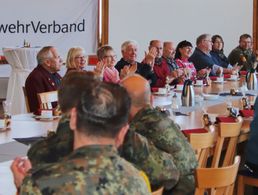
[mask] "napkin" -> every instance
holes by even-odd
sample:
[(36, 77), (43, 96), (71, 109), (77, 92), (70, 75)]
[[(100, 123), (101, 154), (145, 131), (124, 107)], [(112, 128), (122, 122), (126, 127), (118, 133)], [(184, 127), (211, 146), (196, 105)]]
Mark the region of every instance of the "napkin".
[(212, 81), (216, 81), (217, 80), (217, 76), (210, 76), (210, 78)]
[(158, 92), (159, 88), (157, 87), (152, 87), (151, 90), (153, 92)]
[(23, 143), (21, 144), (29, 145), (37, 141), (42, 140), (46, 137), (40, 136), (36, 136), (34, 137), (20, 138), (12, 138), (18, 142)]
[(253, 117), (254, 115), (254, 110), (239, 110), (239, 114), (243, 117)]
[(231, 75), (229, 74), (224, 74), (224, 78), (231, 78)]
[(240, 71), (240, 75), (246, 75), (247, 73), (247, 71)]
[(236, 122), (236, 118), (232, 117), (224, 116), (219, 116), (221, 117), (216, 117), (216, 121), (218, 122), (227, 123), (232, 123)]
[(182, 132), (186, 137), (188, 134), (195, 133), (207, 133), (208, 131), (206, 129), (202, 128), (197, 128), (195, 129), (188, 129), (182, 130)]

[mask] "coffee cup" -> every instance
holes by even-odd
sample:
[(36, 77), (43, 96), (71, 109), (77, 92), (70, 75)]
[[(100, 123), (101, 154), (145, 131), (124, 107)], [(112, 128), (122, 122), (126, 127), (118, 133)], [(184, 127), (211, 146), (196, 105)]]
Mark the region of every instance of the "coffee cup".
[(159, 94), (166, 94), (166, 90), (167, 92), (166, 88), (159, 88), (158, 91)]
[(185, 85), (179, 84), (178, 84), (176, 88), (176, 90), (181, 91), (183, 90), (183, 86)]
[(222, 77), (217, 77), (216, 81), (219, 82), (223, 82), (224, 80), (224, 78)]
[(5, 128), (5, 120), (4, 119), (0, 119), (0, 128), (3, 128), (1, 129)]
[(232, 75), (229, 77), (233, 80), (237, 80), (237, 75)]
[(44, 118), (49, 118), (53, 117), (53, 111), (51, 110), (41, 110), (41, 117)]
[(199, 86), (203, 85), (203, 80), (196, 80), (196, 85), (200, 85)]

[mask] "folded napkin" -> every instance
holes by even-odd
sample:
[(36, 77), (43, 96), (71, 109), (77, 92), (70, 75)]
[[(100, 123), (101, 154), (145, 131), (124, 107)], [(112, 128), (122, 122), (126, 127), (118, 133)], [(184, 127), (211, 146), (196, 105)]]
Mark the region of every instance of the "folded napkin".
[[(218, 95), (223, 96), (228, 96), (232, 94), (228, 92), (224, 92), (226, 93), (221, 93)], [(232, 96), (243, 96), (242, 92), (235, 92), (237, 93)]]
[(46, 137), (40, 136), (36, 136), (34, 137), (20, 138), (12, 138), (18, 142), (23, 143), (21, 144), (29, 145), (37, 141), (42, 140)]
[(246, 75), (247, 73), (247, 71), (240, 71), (240, 75)]
[(224, 74), (224, 78), (226, 79), (227, 78), (231, 78), (231, 75), (229, 74)]
[(217, 76), (210, 76), (210, 78), (212, 81), (216, 81), (217, 80)]
[(228, 123), (232, 123), (236, 122), (236, 118), (227, 116), (219, 116), (221, 117), (216, 117), (216, 122)]
[(254, 115), (254, 110), (239, 110), (239, 114), (243, 117), (253, 117)]
[(182, 132), (186, 137), (188, 134), (195, 133), (207, 133), (208, 131), (206, 129), (202, 128), (197, 128), (195, 129), (188, 129), (182, 130)]
[(159, 88), (157, 87), (152, 87), (151, 90), (153, 92), (158, 92)]

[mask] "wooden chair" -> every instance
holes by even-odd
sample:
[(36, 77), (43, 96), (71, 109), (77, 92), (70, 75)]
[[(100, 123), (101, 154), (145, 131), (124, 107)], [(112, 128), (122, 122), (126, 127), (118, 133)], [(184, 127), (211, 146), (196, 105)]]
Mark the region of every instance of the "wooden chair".
[(211, 148), (213, 148), (215, 144), (214, 145), (215, 139), (215, 134), (211, 132), (207, 132), (209, 133), (193, 133), (189, 134), (188, 138), (191, 145), (195, 151), (196, 153), (196, 157), (198, 161), (199, 166), (197, 167), (204, 168), (205, 168), (207, 163), (207, 160), (209, 156)]
[(162, 187), (157, 190), (151, 193), (153, 195), (162, 195), (164, 188), (165, 187)]
[(204, 195), (206, 189), (211, 189), (211, 194), (214, 195), (233, 195), (234, 182), (235, 182), (239, 165), (240, 161), (240, 157), (236, 155), (234, 162), (234, 164), (229, 166), (217, 168), (197, 168), (195, 174), (196, 184), (195, 195)]
[(219, 123), (218, 126), (218, 133), (217, 142), (216, 144), (211, 166), (212, 168), (216, 168), (219, 167), (219, 164), (223, 147), (224, 142), (225, 144), (225, 139), (228, 138), (228, 143), (225, 149), (226, 151), (225, 157), (224, 157), (222, 165), (223, 167), (231, 165), (233, 162), (239, 137), (242, 124), (243, 121), (241, 117), (240, 119), (239, 117), (238, 122), (232, 123)]
[(30, 108), (28, 100), (27, 92), (25, 87), (24, 86), (22, 87), (25, 101), (26, 109), (29, 114), (30, 112)]
[(240, 195), (244, 195), (245, 189), (245, 185), (254, 186), (254, 187), (258, 187), (258, 176), (253, 176), (255, 175), (250, 174), (248, 170), (241, 170), (240, 172), (239, 170), (238, 177), (238, 187), (237, 194)]
[(45, 92), (36, 94), (38, 95), (38, 100), (40, 104), (40, 109), (52, 109), (52, 104), (50, 103), (55, 102), (57, 102), (58, 98), (57, 93), (57, 91), (52, 91), (48, 92)]

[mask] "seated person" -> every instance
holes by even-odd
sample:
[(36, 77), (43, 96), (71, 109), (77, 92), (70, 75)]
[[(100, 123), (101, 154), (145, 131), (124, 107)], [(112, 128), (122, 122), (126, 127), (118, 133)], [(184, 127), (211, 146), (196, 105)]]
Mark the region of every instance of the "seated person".
[[(38, 100), (37, 94), (39, 93), (53, 91), (57, 90), (59, 86), (61, 81), (61, 77), (57, 72), (59, 71), (62, 64), (62, 60), (59, 55), (56, 49), (57, 48), (55, 48), (51, 46), (46, 46), (48, 47), (44, 47), (38, 52), (37, 56), (38, 66), (30, 73), (25, 82), (25, 88), (27, 92), (29, 106), (31, 112), (37, 113), (40, 106)], [(57, 106), (57, 104), (52, 104), (53, 108)]]
[(180, 127), (171, 120), (166, 113), (162, 113), (159, 109), (152, 107), (151, 102), (151, 96), (150, 87), (145, 79), (139, 75), (133, 75), (127, 77), (121, 81), (122, 86), (124, 86), (128, 92), (131, 98), (132, 102), (129, 118), (130, 122), (130, 130), (134, 131), (140, 134), (145, 137), (157, 147), (161, 151), (169, 153), (174, 158), (172, 159), (180, 173), (179, 180), (175, 187), (170, 190), (168, 194), (174, 194), (172, 195), (183, 194), (192, 194), (195, 188), (194, 178), (193, 171), (197, 166), (197, 161), (194, 152), (189, 143), (183, 134), (180, 130)]
[(256, 57), (252, 50), (252, 37), (248, 34), (244, 34), (240, 36), (239, 42), (239, 46), (232, 50), (228, 57), (229, 62), (233, 65), (237, 63), (239, 64), (237, 65), (243, 65), (242, 70), (249, 70), (253, 65), (256, 59)]
[[(54, 163), (63, 159), (71, 153), (73, 149), (73, 139), (74, 135), (69, 126), (69, 118), (71, 109), (76, 106), (83, 92), (85, 87), (91, 87), (95, 85), (97, 77), (91, 72), (83, 72), (70, 72), (63, 78), (58, 91), (58, 99), (61, 111), (63, 112), (62, 117), (58, 125), (56, 133), (49, 136), (45, 139), (34, 143), (30, 148), (27, 155), (31, 162), (33, 167), (46, 163)], [(171, 189), (177, 182), (179, 177), (179, 173), (173, 162), (171, 155), (156, 148), (153, 144), (149, 143), (147, 139), (134, 131), (129, 129), (125, 137), (123, 145), (119, 150), (119, 152), (125, 159), (134, 164), (136, 168), (145, 172), (149, 178), (153, 189), (156, 189), (163, 186), (167, 189)]]
[(128, 40), (130, 41), (125, 41), (121, 46), (122, 58), (116, 63), (115, 67), (119, 72), (121, 76), (121, 73), (124, 78), (123, 74), (129, 74), (126, 72), (134, 72), (130, 70), (129, 70), (132, 66), (132, 69), (136, 69), (136, 73), (141, 75), (148, 80), (151, 86), (155, 85), (157, 79), (156, 76), (153, 71), (153, 64), (152, 64), (155, 57), (150, 53), (146, 54), (144, 61), (142, 63), (138, 62), (137, 63), (138, 47), (139, 47), (137, 42), (132, 40)]
[(120, 81), (119, 73), (115, 67), (114, 67), (116, 63), (116, 56), (114, 51), (112, 47), (107, 45), (100, 47), (97, 51), (98, 63), (97, 63), (95, 71), (100, 73), (100, 77), (102, 77), (104, 82), (119, 83)]
[[(157, 77), (156, 87), (164, 87), (166, 83), (170, 84), (176, 84), (179, 82), (183, 82), (183, 71), (179, 71), (178, 66), (174, 59), (175, 53), (174, 43), (172, 42), (164, 42), (163, 44), (163, 48), (162, 57), (158, 56), (155, 58), (154, 71)], [(150, 47), (148, 48), (157, 48), (162, 48), (161, 46), (161, 42), (157, 40), (155, 42), (155, 40), (150, 42)]]
[(83, 48), (79, 47), (73, 47), (69, 49), (67, 56), (66, 62), (67, 72), (71, 71), (72, 70), (83, 70), (86, 64), (85, 50)]
[(56, 163), (43, 165), (32, 169), (27, 173), (30, 166), (29, 160), (19, 158), (15, 159), (11, 166), (16, 186), (20, 194), (35, 194), (39, 193), (50, 194), (92, 194), (96, 193), (101, 194), (136, 194), (145, 195), (150, 194), (144, 180), (137, 169), (118, 155), (117, 149), (123, 142), (124, 137), (128, 129), (128, 119), (130, 104), (130, 99), (124, 89), (118, 85), (96, 82), (94, 87), (87, 87), (83, 90), (82, 95), (77, 105), (71, 109), (70, 116), (70, 127), (74, 133), (74, 151), (64, 160)]
[(211, 35), (207, 34), (203, 34), (199, 36), (196, 41), (196, 47), (192, 55), (190, 56), (189, 61), (193, 63), (194, 64), (196, 69), (198, 72), (203, 69), (211, 69), (210, 76), (215, 76), (218, 74), (222, 74), (222, 71), (217, 60), (210, 54), (212, 47)]
[[(192, 44), (189, 42), (185, 40), (178, 43), (176, 50), (175, 56), (176, 62), (178, 65), (180, 69), (188, 69), (189, 71), (189, 79), (190, 77), (193, 81), (197, 75), (197, 73), (193, 63), (188, 61), (189, 58), (192, 52)], [(207, 70), (205, 69), (204, 69), (205, 71)]]

